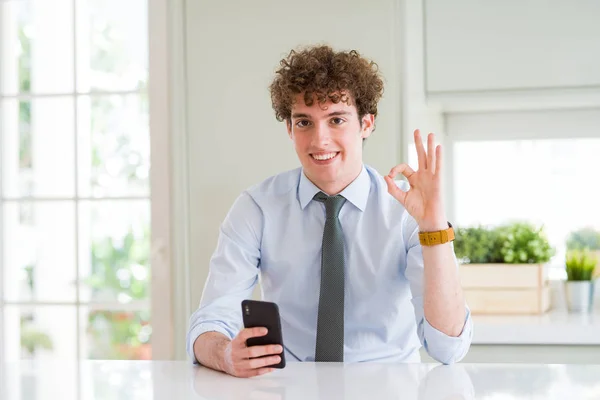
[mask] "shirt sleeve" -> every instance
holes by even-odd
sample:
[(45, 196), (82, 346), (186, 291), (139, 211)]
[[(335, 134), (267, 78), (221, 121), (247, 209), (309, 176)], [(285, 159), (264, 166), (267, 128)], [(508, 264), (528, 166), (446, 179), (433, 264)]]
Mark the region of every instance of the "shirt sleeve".
[[(473, 328), (471, 314), (467, 304), (465, 304), (466, 316), (461, 334), (457, 337), (449, 336), (433, 327), (426, 319), (424, 313), (424, 266), (422, 250), (418, 235), (418, 226), (413, 218), (407, 218), (404, 231), (407, 250), (407, 255), (405, 276), (409, 280), (412, 296), (412, 302), (414, 307), (417, 327), (417, 333), (422, 345), (431, 357), (444, 364), (452, 364), (463, 359), (469, 350), (472, 339), (472, 332)], [(458, 263), (455, 256), (455, 264), (458, 269)]]
[(188, 355), (194, 363), (198, 363), (194, 353), (193, 344), (201, 334), (211, 331), (220, 332), (232, 340), (242, 328), (241, 300), (250, 298), (253, 290), (258, 280), (258, 268), (260, 260), (260, 245), (262, 236), (263, 216), (261, 209), (249, 195), (245, 192), (237, 198), (220, 227), (219, 236), (216, 248), (210, 260), (209, 271), (199, 307), (190, 317), (186, 343)]

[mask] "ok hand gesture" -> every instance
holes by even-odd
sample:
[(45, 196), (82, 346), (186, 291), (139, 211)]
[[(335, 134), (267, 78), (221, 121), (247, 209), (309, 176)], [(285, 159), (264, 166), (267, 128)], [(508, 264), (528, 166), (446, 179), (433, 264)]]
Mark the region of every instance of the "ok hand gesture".
[[(418, 157), (418, 168), (416, 172), (406, 163), (395, 166), (385, 178), (389, 193), (402, 204), (419, 225), (421, 231), (434, 231), (448, 228), (442, 197), (442, 181), (441, 177), (442, 161), (442, 150), (440, 145), (434, 146), (435, 136), (431, 132), (427, 139), (427, 153), (424, 148), (419, 130), (415, 130), (414, 139)], [(399, 172), (406, 177), (410, 186), (409, 191), (405, 192), (394, 183), (394, 178)]]

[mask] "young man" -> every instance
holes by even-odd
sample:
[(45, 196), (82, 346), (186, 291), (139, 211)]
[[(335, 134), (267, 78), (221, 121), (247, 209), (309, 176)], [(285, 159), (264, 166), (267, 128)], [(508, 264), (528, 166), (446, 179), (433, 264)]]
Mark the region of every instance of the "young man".
[[(453, 232), (446, 218), (442, 195), (442, 154), (440, 146), (435, 146), (433, 133), (428, 136), (426, 152), (418, 130), (414, 136), (418, 157), (418, 171), (405, 164), (395, 166), (385, 178), (362, 162), (363, 142), (374, 130), (377, 105), (384, 89), (376, 65), (354, 52), (336, 52), (328, 46), (318, 46), (291, 53), (284, 59), (270, 88), (273, 108), (278, 119), (285, 122), (302, 167), (274, 176), (247, 190), (236, 200), (222, 225), (199, 309), (191, 317), (187, 340), (188, 352), (193, 361), (238, 377), (248, 377), (270, 372), (268, 366), (279, 362), (279, 354), (284, 351), (287, 361), (369, 361), (420, 362), (419, 349), (422, 345), (434, 359), (447, 364), (461, 360), (471, 345), (472, 322), (461, 291), (456, 261), (451, 243)], [(242, 329), (241, 301), (250, 297), (260, 275), (264, 300), (278, 303), (281, 315), (285, 349), (275, 346), (245, 347), (246, 339), (266, 334), (262, 328)], [(409, 184), (399, 188), (393, 179), (399, 174), (405, 175)]]

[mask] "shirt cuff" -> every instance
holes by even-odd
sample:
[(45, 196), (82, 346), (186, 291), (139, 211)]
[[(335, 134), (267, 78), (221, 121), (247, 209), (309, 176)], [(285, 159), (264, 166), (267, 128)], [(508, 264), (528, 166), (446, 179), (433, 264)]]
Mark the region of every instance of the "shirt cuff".
[(187, 339), (187, 351), (188, 355), (194, 364), (200, 364), (196, 358), (194, 351), (194, 344), (198, 337), (204, 333), (209, 332), (218, 332), (224, 335), (231, 340), (234, 340), (230, 332), (219, 324), (215, 323), (205, 322), (207, 323), (202, 323), (194, 327), (189, 331)]
[(424, 346), (427, 352), (431, 357), (444, 364), (451, 364), (460, 361), (466, 354), (470, 346), (472, 338), (472, 332), (473, 328), (471, 315), (468, 307), (465, 308), (466, 313), (465, 322), (461, 333), (458, 337), (449, 336), (435, 328), (429, 323), (425, 317), (423, 318), (424, 330)]

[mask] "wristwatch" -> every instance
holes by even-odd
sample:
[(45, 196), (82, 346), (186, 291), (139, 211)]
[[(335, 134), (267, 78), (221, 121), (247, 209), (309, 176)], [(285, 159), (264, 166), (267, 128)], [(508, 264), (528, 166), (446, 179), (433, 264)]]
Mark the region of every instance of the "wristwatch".
[(426, 246), (432, 246), (446, 243), (454, 240), (455, 238), (454, 230), (450, 222), (448, 222), (449, 228), (444, 230), (431, 232), (419, 232), (419, 237), (421, 245)]

